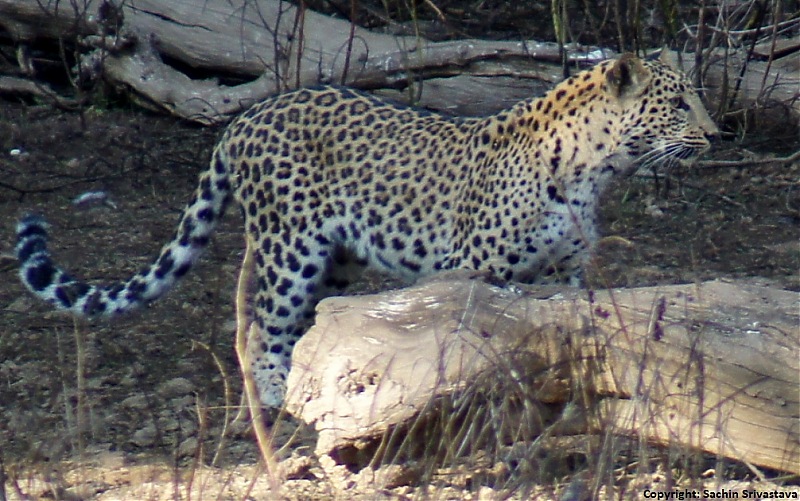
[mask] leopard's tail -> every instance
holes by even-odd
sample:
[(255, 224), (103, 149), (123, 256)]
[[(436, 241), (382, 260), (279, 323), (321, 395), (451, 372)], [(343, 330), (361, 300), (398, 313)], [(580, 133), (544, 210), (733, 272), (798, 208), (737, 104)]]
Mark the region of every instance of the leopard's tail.
[(156, 299), (165, 293), (183, 276), (187, 273), (205, 248), (231, 196), (231, 185), (224, 151), (218, 146), (213, 155), (210, 167), (200, 176), (198, 187), (181, 215), (177, 230), (171, 241), (164, 246), (156, 259), (149, 266), (125, 281), (107, 285), (90, 285), (71, 276), (54, 262), (47, 248), (47, 225), (41, 217), (30, 215), (23, 218), (17, 225), (17, 242), (15, 250), (20, 264), (19, 276), (27, 288), (40, 298), (63, 310), (67, 310), (79, 316), (94, 316), (111, 317), (128, 312)]

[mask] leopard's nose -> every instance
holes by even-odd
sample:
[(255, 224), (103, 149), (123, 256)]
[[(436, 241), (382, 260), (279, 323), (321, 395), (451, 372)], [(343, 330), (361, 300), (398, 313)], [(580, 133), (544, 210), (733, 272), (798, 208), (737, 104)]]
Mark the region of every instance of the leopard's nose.
[(718, 127), (714, 121), (709, 117), (707, 123), (702, 125), (703, 132), (706, 139), (710, 142), (717, 140), (720, 136), (720, 131)]

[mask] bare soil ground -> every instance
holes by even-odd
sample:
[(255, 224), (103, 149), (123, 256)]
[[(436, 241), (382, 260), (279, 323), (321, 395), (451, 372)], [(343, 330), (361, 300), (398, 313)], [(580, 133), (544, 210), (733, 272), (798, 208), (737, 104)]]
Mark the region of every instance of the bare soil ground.
[[(82, 115), (0, 101), (0, 373), (0, 477), (8, 475), (7, 495), (12, 498), (94, 499), (268, 499), (267, 480), (257, 465), (258, 454), (247, 428), (228, 424), (239, 409), (240, 381), (232, 346), (234, 285), (243, 247), (238, 213), (232, 209), (199, 267), (173, 292), (147, 310), (115, 323), (77, 323), (31, 298), (18, 281), (13, 253), (13, 224), (29, 211), (45, 215), (51, 224), (51, 249), (61, 264), (86, 279), (121, 279), (147, 263), (167, 240), (219, 133), (136, 111), (90, 110)], [(602, 245), (589, 277), (593, 287), (630, 286), (689, 282), (721, 277), (762, 276), (787, 289), (800, 290), (800, 163), (789, 165), (689, 168), (662, 174), (658, 184), (647, 174), (623, 180), (605, 196)], [(283, 419), (277, 430), (278, 442), (291, 444), (281, 455), (292, 474), (283, 494), (294, 499), (430, 497), (444, 499), (492, 498), (492, 481), (473, 482), (470, 471), (442, 472), (428, 487), (400, 486), (377, 491), (356, 475), (335, 481), (329, 469), (304, 456), (314, 434)], [(720, 143), (713, 158), (740, 158), (745, 147), (784, 154), (798, 149), (796, 131), (787, 131), (784, 141), (751, 144)], [(108, 199), (80, 207), (72, 201), (89, 191), (102, 191)], [(539, 493), (545, 499), (560, 489), (555, 481)], [(655, 470), (649, 481), (656, 485), (670, 475)]]

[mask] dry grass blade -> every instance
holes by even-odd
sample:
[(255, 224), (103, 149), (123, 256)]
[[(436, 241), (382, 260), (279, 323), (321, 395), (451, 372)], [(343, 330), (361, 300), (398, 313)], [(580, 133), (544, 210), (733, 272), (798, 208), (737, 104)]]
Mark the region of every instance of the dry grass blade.
[(247, 314), (248, 290), (248, 284), (252, 276), (254, 260), (250, 239), (248, 237), (237, 285), (236, 298), (236, 351), (244, 381), (244, 390), (253, 428), (272, 491), (277, 497), (280, 492), (281, 481), (273, 449), (272, 437), (266, 427), (259, 395), (252, 372), (247, 348), (250, 343), (257, 343), (258, 330), (256, 324), (249, 322)]

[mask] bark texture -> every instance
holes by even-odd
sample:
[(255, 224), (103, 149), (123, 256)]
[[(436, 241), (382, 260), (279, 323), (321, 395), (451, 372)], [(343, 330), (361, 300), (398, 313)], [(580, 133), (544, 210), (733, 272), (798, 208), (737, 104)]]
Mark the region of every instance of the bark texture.
[(325, 454), (346, 447), (360, 447), (412, 421), (419, 422), (420, 413), (435, 412), (437, 400), (466, 392), (487, 393), (486, 385), (510, 384), (525, 386), (534, 403), (560, 404), (562, 425), (569, 419), (568, 433), (609, 433), (636, 436), (648, 442), (701, 450), (753, 464), (800, 473), (800, 346), (798, 294), (749, 282), (712, 281), (700, 284), (602, 291), (561, 290), (554, 295), (507, 290), (455, 273), (408, 289), (369, 296), (326, 299), (319, 305), (316, 324), (297, 344), (289, 386), (288, 409), (319, 430), (318, 453)]
[[(75, 45), (79, 80), (104, 78), (127, 91), (144, 105), (201, 123), (223, 122), (257, 101), (286, 89), (323, 83), (343, 84), (366, 89), (383, 89), (386, 95), (439, 110), (470, 115), (495, 112), (531, 95), (538, 95), (563, 78), (558, 47), (553, 43), (468, 40), (433, 42), (423, 38), (377, 33), (275, 0), (139, 0), (116, 7), (108, 1), (89, 0), (79, 3), (31, 0), (0, 0), (0, 29), (9, 33), (17, 46), (18, 74), (0, 78), (0, 92), (16, 92), (57, 99), (57, 95), (36, 79), (36, 65), (29, 49), (35, 40), (65, 41)], [(703, 70), (704, 82), (713, 109), (729, 110), (731, 100), (721, 98), (737, 90), (738, 104), (762, 103), (770, 99), (784, 103), (796, 113), (800, 110), (797, 58), (789, 56), (771, 62), (751, 61), (740, 82), (741, 56), (714, 53)], [(590, 47), (571, 47), (569, 52), (572, 63), (593, 63), (615, 54)], [(62, 64), (60, 53), (47, 54), (53, 65)], [(60, 105), (75, 105), (72, 99), (60, 99)], [(687, 70), (695, 59), (687, 56)], [(218, 75), (223, 81), (201, 75)]]

